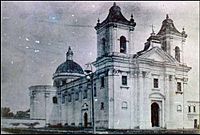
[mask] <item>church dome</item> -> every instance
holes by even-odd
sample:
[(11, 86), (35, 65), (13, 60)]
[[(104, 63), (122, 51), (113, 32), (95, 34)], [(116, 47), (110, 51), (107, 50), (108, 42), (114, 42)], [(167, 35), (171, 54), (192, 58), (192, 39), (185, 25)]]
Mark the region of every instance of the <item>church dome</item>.
[(68, 52), (66, 54), (66, 61), (59, 65), (57, 68), (55, 73), (73, 73), (84, 74), (84, 72), (80, 65), (75, 62), (74, 63), (72, 56), (73, 58), (73, 52), (69, 46)]
[(58, 68), (57, 68), (55, 73), (73, 73), (84, 74), (83, 70), (80, 65), (75, 62), (72, 60), (66, 60), (66, 61), (58, 66)]
[(167, 13), (166, 18), (162, 23), (161, 29), (160, 30), (157, 34), (157, 36), (161, 36), (165, 34), (170, 33), (175, 34), (181, 36), (181, 34), (175, 27), (172, 19), (170, 19), (168, 15)]
[(135, 27), (136, 25), (135, 21), (134, 23), (133, 15), (131, 15), (131, 17), (130, 21), (125, 18), (121, 12), (121, 8), (118, 6), (117, 6), (115, 2), (114, 2), (113, 6), (109, 9), (109, 13), (106, 19), (101, 23), (100, 23), (98, 18), (98, 21), (97, 26), (94, 28), (97, 29), (109, 23), (119, 23), (132, 26)]

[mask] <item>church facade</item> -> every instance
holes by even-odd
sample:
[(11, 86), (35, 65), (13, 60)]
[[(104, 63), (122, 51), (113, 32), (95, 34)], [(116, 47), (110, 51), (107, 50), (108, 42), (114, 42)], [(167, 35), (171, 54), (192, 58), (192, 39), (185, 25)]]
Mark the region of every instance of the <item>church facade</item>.
[[(109, 9), (109, 13), (106, 19), (102, 22), (98, 21), (95, 27), (97, 35), (97, 56), (96, 61), (91, 64), (97, 69), (87, 76), (83, 69), (73, 59), (74, 54), (70, 46), (66, 55), (66, 61), (60, 65), (58, 67), (53, 75), (53, 87), (56, 91), (51, 102), (51, 111), (45, 112), (53, 114), (46, 118), (50, 125), (62, 124), (64, 126), (79, 126), (88, 127), (92, 126), (92, 95), (94, 98), (94, 117), (96, 126), (101, 128), (116, 129), (150, 129), (157, 127), (170, 129), (187, 128), (193, 128), (199, 126), (199, 101), (186, 100), (185, 88), (187, 90), (188, 76), (188, 72), (192, 69), (184, 63), (183, 54), (183, 49), (187, 36), (184, 29), (180, 33), (175, 27), (172, 19), (167, 15), (163, 22), (160, 30), (157, 34), (152, 31), (150, 36), (144, 45), (144, 49), (138, 52), (134, 50), (135, 46), (133, 38), (136, 25), (132, 15), (129, 21), (122, 15), (121, 8), (115, 4)], [(37, 112), (38, 110), (31, 109)]]

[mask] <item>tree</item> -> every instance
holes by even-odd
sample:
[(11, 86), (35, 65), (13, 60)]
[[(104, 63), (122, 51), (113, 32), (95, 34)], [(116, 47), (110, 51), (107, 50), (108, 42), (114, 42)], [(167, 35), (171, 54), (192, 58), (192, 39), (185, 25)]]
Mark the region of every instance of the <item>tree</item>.
[(13, 117), (14, 116), (13, 112), (10, 112), (10, 108), (8, 107), (2, 107), (1, 110), (1, 116), (4, 117)]

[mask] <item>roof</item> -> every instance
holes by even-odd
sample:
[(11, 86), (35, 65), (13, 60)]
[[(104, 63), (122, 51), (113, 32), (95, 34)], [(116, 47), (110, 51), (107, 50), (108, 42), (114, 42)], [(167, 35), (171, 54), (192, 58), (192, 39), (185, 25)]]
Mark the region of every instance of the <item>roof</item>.
[(122, 14), (121, 12), (121, 8), (118, 6), (117, 6), (115, 2), (114, 2), (113, 6), (109, 9), (109, 13), (106, 19), (101, 23), (99, 23), (99, 19), (96, 27), (94, 28), (97, 29), (102, 26), (103, 26), (108, 23), (111, 22), (115, 22), (127, 25), (132, 25), (134, 28), (136, 25), (135, 21), (134, 23), (133, 15), (131, 15), (131, 17), (130, 21), (125, 18)]
[(175, 27), (172, 19), (170, 19), (168, 15), (166, 15), (166, 19), (162, 22), (162, 25), (160, 30), (157, 34), (157, 36), (161, 36), (168, 33), (172, 34), (176, 34), (177, 35), (182, 36), (182, 32), (181, 34)]
[(72, 60), (66, 60), (64, 63), (60, 64), (56, 70), (55, 74), (56, 73), (73, 73), (84, 74), (84, 72), (80, 65), (75, 62)]
[(69, 46), (68, 50), (66, 54), (66, 61), (59, 65), (57, 68), (55, 73), (73, 73), (84, 74), (84, 72), (80, 65), (73, 61), (73, 52), (70, 46)]

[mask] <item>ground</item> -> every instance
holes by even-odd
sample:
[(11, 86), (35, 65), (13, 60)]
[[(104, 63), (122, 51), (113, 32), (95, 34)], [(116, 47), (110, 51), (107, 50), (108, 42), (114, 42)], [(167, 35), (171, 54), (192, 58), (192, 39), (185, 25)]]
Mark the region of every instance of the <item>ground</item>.
[[(10, 133), (14, 133), (25, 134), (23, 133), (32, 134), (30, 133), (39, 134), (43, 134), (47, 133), (56, 134), (92, 134), (92, 129), (89, 128), (85, 129), (77, 129), (70, 128), (72, 129), (66, 128), (2, 128), (2, 129), (1, 133), (4, 134)], [(145, 130), (138, 129), (132, 130), (103, 130), (97, 129), (96, 134), (200, 134), (200, 130), (198, 129), (185, 129), (169, 130), (163, 129)]]

